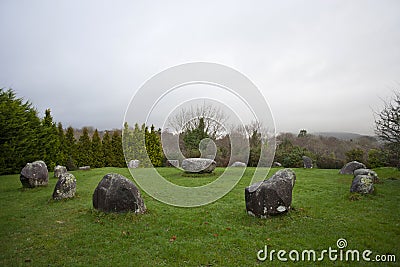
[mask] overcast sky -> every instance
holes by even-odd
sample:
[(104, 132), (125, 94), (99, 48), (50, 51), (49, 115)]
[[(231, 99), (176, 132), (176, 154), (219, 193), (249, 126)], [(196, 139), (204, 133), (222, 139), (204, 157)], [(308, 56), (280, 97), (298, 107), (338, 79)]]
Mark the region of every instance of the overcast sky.
[(264, 94), (274, 115), (277, 131), (297, 132), (301, 129), (312, 131), (342, 131), (373, 135), (373, 111), (382, 108), (381, 98), (388, 99), (400, 84), (400, 1), (192, 1), (29, 1), (1, 0), (0, 5), (0, 87), (13, 88), (19, 96), (31, 101), (41, 114), (49, 107), (55, 120), (74, 127), (91, 126), (101, 129), (121, 128), (125, 111), (133, 94), (150, 77), (170, 67), (189, 62), (202, 61), (218, 63), (234, 68), (247, 76)]

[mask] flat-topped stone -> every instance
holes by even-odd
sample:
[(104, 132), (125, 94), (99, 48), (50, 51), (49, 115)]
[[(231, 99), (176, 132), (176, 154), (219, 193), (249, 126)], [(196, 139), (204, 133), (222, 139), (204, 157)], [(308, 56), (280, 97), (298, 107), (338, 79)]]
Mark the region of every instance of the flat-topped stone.
[(187, 158), (182, 161), (182, 167), (184, 171), (191, 173), (210, 173), (214, 170), (216, 166), (216, 162), (214, 160), (205, 158)]

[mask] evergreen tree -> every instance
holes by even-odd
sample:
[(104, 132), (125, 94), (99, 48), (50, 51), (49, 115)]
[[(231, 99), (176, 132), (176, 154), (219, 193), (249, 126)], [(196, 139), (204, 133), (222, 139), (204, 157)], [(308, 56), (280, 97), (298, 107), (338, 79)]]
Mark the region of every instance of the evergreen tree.
[(61, 122), (59, 122), (57, 128), (59, 142), (60, 148), (58, 154), (58, 156), (57, 163), (64, 166), (66, 165), (68, 161), (68, 157), (66, 149), (66, 141), (63, 127)]
[(92, 163), (94, 168), (99, 168), (104, 167), (104, 157), (101, 140), (97, 129), (96, 128), (92, 136), (92, 153), (93, 159)]
[(114, 167), (126, 167), (125, 159), (124, 157), (122, 145), (122, 139), (121, 132), (117, 131), (114, 131), (111, 139), (112, 151), (113, 158), (112, 165)]
[(108, 131), (106, 131), (103, 137), (102, 142), (102, 147), (104, 158), (104, 166), (109, 167), (113, 166), (113, 151), (111, 141), (111, 139)]
[(53, 120), (50, 109), (46, 109), (45, 116), (42, 121), (42, 127), (39, 142), (40, 147), (42, 156), (49, 170), (53, 170), (58, 160), (58, 155), (60, 148), (60, 142), (56, 125)]
[(133, 149), (134, 159), (136, 159), (140, 160), (142, 166), (148, 167), (150, 165), (149, 158), (148, 160), (145, 144), (145, 136), (146, 128), (144, 123), (140, 128), (138, 124), (135, 124), (135, 127), (133, 133)]
[(200, 117), (198, 126), (192, 130), (188, 130), (184, 135), (183, 139), (187, 156), (192, 157), (198, 157), (200, 156), (199, 145), (201, 141), (205, 138), (209, 138), (209, 137), (205, 129), (204, 119)]
[(40, 120), (35, 109), (33, 108), (31, 103), (27, 101), (25, 102), (20, 98), (16, 98), (14, 91), (10, 89), (6, 91), (0, 88), (0, 174), (16, 173), (20, 172), (27, 162), (29, 162), (40, 159), (38, 140), (40, 129)]
[(259, 130), (254, 129), (251, 136), (250, 135), (249, 142), (250, 148), (248, 166), (252, 167), (256, 167), (258, 164), (260, 158), (262, 142), (261, 141), (261, 134), (257, 131)]
[(153, 125), (152, 124), (150, 132), (146, 127), (146, 142), (145, 140), (146, 146), (147, 154), (151, 162), (151, 163), (154, 167), (158, 167), (162, 166), (163, 157), (163, 153), (161, 145), (161, 142), (159, 134), (155, 130)]
[(70, 125), (67, 129), (65, 136), (65, 144), (64, 149), (66, 156), (67, 159), (66, 166), (68, 170), (73, 170), (77, 169), (77, 165), (76, 158), (77, 160), (76, 150), (77, 150), (76, 146), (77, 146), (75, 137), (74, 136), (74, 130)]
[(129, 126), (127, 122), (125, 122), (124, 125), (123, 134), (122, 138), (124, 154), (126, 158), (127, 162), (128, 162), (131, 160), (136, 159), (134, 153), (134, 145), (133, 134), (134, 134), (133, 130), (129, 128)]
[(82, 134), (79, 139), (77, 146), (77, 158), (78, 166), (82, 166), (87, 165), (92, 166), (93, 161), (92, 148), (91, 141), (89, 136), (88, 129), (84, 126), (82, 133)]

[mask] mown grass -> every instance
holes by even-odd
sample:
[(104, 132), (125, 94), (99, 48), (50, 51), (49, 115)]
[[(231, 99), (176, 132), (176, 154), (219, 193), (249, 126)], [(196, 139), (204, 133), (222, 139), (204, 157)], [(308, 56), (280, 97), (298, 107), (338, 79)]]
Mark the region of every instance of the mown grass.
[[(92, 209), (92, 194), (98, 183), (106, 173), (114, 172), (130, 177), (128, 169), (104, 168), (95, 170), (71, 172), (77, 177), (77, 197), (70, 200), (52, 202), (51, 197), (56, 181), (51, 177), (48, 188), (22, 189), (18, 175), (0, 176), (0, 266), (277, 266), (287, 266), (290, 262), (270, 261), (259, 262), (256, 253), (267, 244), (269, 249), (298, 250), (313, 249), (317, 251), (336, 247), (336, 241), (340, 238), (345, 238), (349, 244), (346, 249), (371, 250), (374, 254), (394, 254), (400, 262), (400, 174), (396, 169), (384, 168), (376, 170), (383, 183), (376, 185), (377, 193), (373, 195), (353, 197), (349, 192), (352, 176), (338, 174), (338, 170), (306, 169), (294, 169), (297, 179), (293, 194), (293, 210), (286, 215), (263, 219), (250, 217), (245, 213), (244, 189), (249, 183), (254, 169), (248, 167), (244, 176), (232, 191), (217, 202), (197, 208), (181, 208), (169, 206), (153, 199), (142, 192), (148, 211), (145, 215), (125, 214), (105, 214)], [(186, 177), (178, 170), (171, 168), (159, 168), (159, 172), (169, 180), (185, 186), (194, 186), (211, 182), (216, 177)], [(322, 262), (296, 262), (297, 267), (311, 265), (354, 266), (358, 262), (331, 262), (327, 258)], [(217, 169), (217, 174), (222, 173), (224, 169)], [(269, 176), (278, 170), (273, 168)], [(386, 263), (379, 266), (390, 266)], [(370, 263), (372, 267), (378, 263)], [(367, 264), (361, 261), (357, 264)]]

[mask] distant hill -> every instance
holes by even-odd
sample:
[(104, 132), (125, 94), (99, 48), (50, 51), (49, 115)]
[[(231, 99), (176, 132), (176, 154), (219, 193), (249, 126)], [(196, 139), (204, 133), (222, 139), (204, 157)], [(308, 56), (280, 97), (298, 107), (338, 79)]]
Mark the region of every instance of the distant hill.
[(327, 137), (334, 137), (338, 139), (349, 141), (350, 140), (355, 140), (362, 137), (376, 138), (372, 136), (358, 134), (354, 133), (342, 132), (315, 132), (310, 134), (317, 135)]

